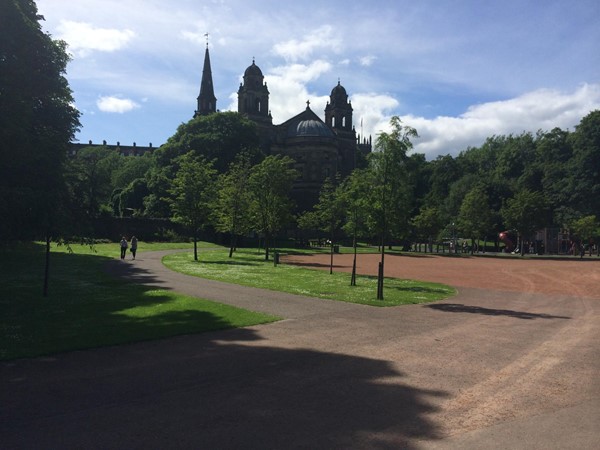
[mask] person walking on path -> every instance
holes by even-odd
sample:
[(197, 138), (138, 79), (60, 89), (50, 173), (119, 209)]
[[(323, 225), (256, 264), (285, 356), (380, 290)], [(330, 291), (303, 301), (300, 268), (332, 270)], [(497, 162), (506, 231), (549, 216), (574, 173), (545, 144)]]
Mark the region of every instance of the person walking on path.
[(130, 245), (130, 249), (132, 254), (132, 259), (135, 260), (138, 242), (137, 238), (134, 236), (132, 236)]
[(120, 248), (121, 252), (120, 255), (122, 260), (125, 259), (126, 252), (128, 247), (128, 243), (125, 237), (123, 236), (120, 242)]

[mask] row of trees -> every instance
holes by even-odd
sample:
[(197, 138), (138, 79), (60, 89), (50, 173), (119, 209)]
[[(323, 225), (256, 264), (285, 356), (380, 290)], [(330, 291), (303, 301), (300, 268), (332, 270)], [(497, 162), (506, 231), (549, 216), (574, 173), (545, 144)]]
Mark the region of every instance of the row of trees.
[(297, 173), (291, 166), (293, 162), (290, 158), (277, 155), (267, 157), (253, 167), (247, 154), (239, 154), (231, 164), (227, 172), (219, 175), (212, 162), (191, 152), (175, 159), (179, 167), (169, 190), (171, 196), (167, 198), (173, 212), (173, 219), (185, 225), (192, 233), (194, 245), (194, 259), (197, 260), (197, 240), (198, 232), (209, 224), (214, 226), (216, 230), (230, 234), (231, 238), (229, 257), (231, 257), (236, 246), (237, 237), (252, 231), (264, 234), (265, 240), (265, 258), (269, 260), (269, 251), (271, 240), (291, 219), (293, 205), (289, 198), (289, 193)]
[[(597, 167), (599, 162), (600, 111), (594, 111), (584, 118), (573, 132), (559, 130), (489, 138), (481, 147), (467, 149), (455, 157), (446, 155), (429, 162), (420, 154), (409, 154), (416, 131), (403, 125), (397, 117), (391, 119), (391, 133), (381, 133), (365, 167), (358, 168), (347, 180), (331, 179), (323, 187), (324, 200), (306, 214), (296, 216), (299, 228), (327, 230), (338, 229), (352, 219), (351, 211), (339, 212), (332, 199), (342, 196), (338, 190), (349, 191), (348, 183), (364, 183), (363, 190), (353, 187), (357, 201), (371, 206), (371, 213), (356, 231), (362, 238), (401, 241), (430, 241), (447, 239), (455, 235), (471, 239), (495, 239), (501, 230), (517, 230), (525, 239), (535, 230), (551, 226), (572, 228), (586, 242), (596, 235), (600, 206), (596, 192), (599, 184)], [(66, 172), (73, 199), (73, 210), (83, 219), (92, 220), (100, 215), (163, 217), (173, 217), (173, 184), (184, 161), (200, 159), (211, 166), (215, 180), (235, 169), (237, 173), (230, 178), (238, 182), (236, 200), (244, 199), (249, 185), (242, 170), (249, 171), (266, 158), (258, 149), (255, 125), (236, 113), (222, 113), (194, 119), (180, 126), (175, 135), (151, 155), (124, 157), (106, 148), (89, 147), (70, 160)], [(224, 196), (227, 191), (221, 182), (211, 195), (215, 198)], [(289, 211), (280, 226), (296, 227)], [(278, 178), (273, 170), (267, 177), (273, 184)], [(226, 232), (213, 218), (205, 221)], [(213, 216), (220, 207), (213, 201), (210, 206)], [(239, 235), (250, 230), (246, 227), (232, 234)], [(262, 232), (255, 224), (251, 229)]]
[[(452, 231), (447, 228), (453, 224), (466, 238), (491, 236), (508, 229), (517, 230), (525, 239), (534, 230), (546, 227), (569, 228), (577, 234), (576, 238), (587, 241), (599, 235), (597, 220), (600, 215), (600, 170), (600, 111), (593, 111), (583, 118), (573, 131), (566, 131), (556, 128), (549, 132), (539, 131), (535, 134), (525, 132), (519, 135), (489, 137), (482, 146), (463, 150), (457, 157), (441, 156), (432, 162), (420, 164), (423, 179), (428, 180), (425, 191), (418, 198), (414, 218), (421, 239), (441, 234), (449, 237)], [(596, 223), (592, 230), (581, 225), (586, 223)]]

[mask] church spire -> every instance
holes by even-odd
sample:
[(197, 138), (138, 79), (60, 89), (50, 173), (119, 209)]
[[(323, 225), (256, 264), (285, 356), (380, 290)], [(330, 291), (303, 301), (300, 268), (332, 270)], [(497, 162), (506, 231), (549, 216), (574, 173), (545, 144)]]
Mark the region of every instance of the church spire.
[(216, 99), (214, 92), (212, 77), (212, 73), (208, 45), (208, 41), (205, 52), (204, 63), (201, 84), (199, 95), (197, 99), (198, 103), (198, 108), (195, 112), (194, 117), (201, 115), (207, 115), (216, 112)]

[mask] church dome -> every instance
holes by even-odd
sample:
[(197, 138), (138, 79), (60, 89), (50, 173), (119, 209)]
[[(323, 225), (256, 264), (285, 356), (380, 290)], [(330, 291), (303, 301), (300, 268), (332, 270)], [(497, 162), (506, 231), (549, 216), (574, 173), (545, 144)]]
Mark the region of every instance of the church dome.
[(255, 64), (254, 60), (253, 59), (252, 65), (247, 68), (244, 73), (244, 77), (263, 77), (263, 74), (260, 68)]
[(338, 80), (338, 84), (332, 89), (331, 94), (331, 98), (335, 99), (340, 98), (345, 100), (348, 97), (345, 88), (341, 85), (339, 81)]
[(332, 132), (323, 122), (312, 119), (304, 120), (297, 123), (295, 126), (293, 125), (288, 128), (288, 137), (334, 137)]

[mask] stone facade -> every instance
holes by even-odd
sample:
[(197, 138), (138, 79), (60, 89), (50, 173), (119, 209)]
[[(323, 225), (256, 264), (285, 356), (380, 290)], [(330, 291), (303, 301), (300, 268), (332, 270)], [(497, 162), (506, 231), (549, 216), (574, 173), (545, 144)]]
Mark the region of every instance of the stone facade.
[(332, 90), (325, 111), (325, 122), (312, 110), (308, 101), (306, 109), (297, 115), (278, 125), (273, 124), (269, 106), (269, 92), (262, 71), (254, 62), (245, 70), (243, 80), (238, 90), (238, 112), (255, 122), (258, 127), (261, 145), (266, 154), (282, 154), (292, 158), (300, 175), (294, 186), (292, 195), (300, 211), (309, 209), (317, 202), (321, 186), (327, 177), (334, 177), (338, 172), (342, 178), (348, 176), (357, 165), (357, 160), (371, 151), (371, 139), (360, 144), (352, 121), (353, 109), (345, 89), (339, 82)]

